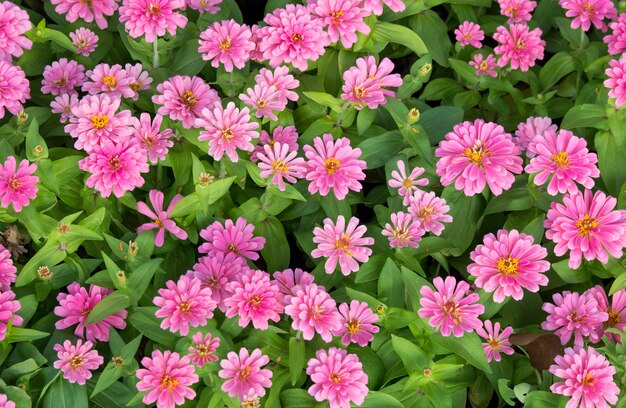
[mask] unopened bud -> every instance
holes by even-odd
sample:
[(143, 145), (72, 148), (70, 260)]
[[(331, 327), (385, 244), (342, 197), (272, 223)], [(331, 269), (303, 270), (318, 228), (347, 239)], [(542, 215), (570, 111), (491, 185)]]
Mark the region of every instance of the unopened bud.
[(214, 180), (214, 176), (211, 175), (205, 172), (201, 172), (199, 176), (199, 184), (203, 186), (207, 186), (209, 184)]
[(133, 241), (129, 241), (129, 245), (127, 254), (127, 258), (133, 258), (137, 255), (138, 251), (138, 245)]
[(116, 277), (119, 284), (123, 287), (125, 287), (127, 284), (127, 278), (124, 271), (121, 270), (116, 273)]
[(406, 120), (408, 124), (413, 124), (419, 121), (421, 114), (420, 116), (420, 112), (417, 108), (413, 108), (411, 109), (410, 109), (407, 115)]
[(427, 63), (420, 67), (418, 71), (418, 72), (420, 76), (425, 76), (429, 74), (432, 68), (432, 64), (431, 63)]
[(16, 115), (17, 120), (17, 124), (20, 125), (20, 126), (25, 124), (29, 117), (28, 113), (27, 113), (23, 110)]
[(385, 315), (387, 311), (387, 306), (383, 305), (384, 304), (379, 304), (376, 308), (376, 313), (381, 317)]
[(39, 145), (36, 145), (33, 149), (33, 155), (36, 157), (41, 157), (43, 153), (44, 149), (43, 146)]
[(64, 224), (59, 224), (58, 229), (60, 233), (64, 234), (68, 232), (69, 232), (70, 228), (71, 227), (67, 224), (63, 223)]
[(37, 271), (38, 275), (39, 278), (44, 281), (48, 281), (52, 278), (53, 274), (51, 270), (46, 266), (40, 266)]
[(120, 356), (114, 356), (113, 358), (112, 356), (112, 361), (116, 367), (121, 367), (124, 363), (124, 361), (122, 357)]
[(259, 408), (260, 406), (260, 399), (258, 396), (254, 396), (250, 397), (251, 396), (246, 396), (242, 403), (241, 407), (244, 408)]

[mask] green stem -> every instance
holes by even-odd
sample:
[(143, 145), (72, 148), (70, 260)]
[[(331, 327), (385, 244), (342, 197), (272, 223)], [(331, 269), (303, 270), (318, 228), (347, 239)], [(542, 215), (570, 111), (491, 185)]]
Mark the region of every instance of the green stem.
[(580, 55), (581, 50), (582, 52), (584, 40), (585, 36), (585, 32), (581, 25), (580, 32), (580, 42), (578, 51)]
[(158, 40), (156, 37), (155, 40), (153, 43), (153, 59), (152, 61), (153, 65), (153, 69), (158, 69), (159, 67), (159, 61)]

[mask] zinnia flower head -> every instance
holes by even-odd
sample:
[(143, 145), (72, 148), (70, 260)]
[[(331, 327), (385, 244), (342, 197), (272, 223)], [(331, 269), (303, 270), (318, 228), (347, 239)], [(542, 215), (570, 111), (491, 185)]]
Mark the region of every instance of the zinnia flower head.
[[(289, 68), (285, 66), (279, 66), (272, 71), (266, 68), (261, 68), (260, 72), (255, 77), (255, 82), (263, 87), (273, 88), (279, 93), (274, 97), (278, 102), (286, 106), (289, 100), (296, 101), (300, 98), (297, 93), (293, 91), (299, 87), (300, 81), (296, 80), (293, 75), (289, 74)], [(285, 129), (289, 128), (294, 126), (286, 126)], [(281, 112), (284, 108), (282, 109), (277, 109)], [(282, 128), (282, 126), (278, 126), (277, 128)]]
[(496, 60), (494, 56), (490, 53), (486, 58), (481, 54), (475, 54), (472, 61), (469, 61), (469, 65), (475, 68), (477, 76), (484, 75), (488, 75), (492, 77), (497, 77), (497, 73), (494, 69), (496, 66)]
[(513, 139), (517, 146), (522, 150), (526, 150), (526, 156), (530, 158), (535, 157), (535, 152), (528, 150), (528, 147), (535, 137), (540, 136), (544, 136), (546, 132), (550, 131), (557, 132), (557, 126), (553, 124), (551, 118), (547, 117), (529, 117), (525, 122), (521, 122), (515, 132), (515, 136)]
[(609, 90), (608, 96), (611, 98), (615, 98), (615, 106), (618, 108), (622, 106), (626, 101), (626, 58), (623, 54), (619, 60), (616, 59), (609, 61), (610, 68), (605, 69), (605, 73), (609, 78), (603, 82), (604, 86)]
[(364, 22), (364, 18), (372, 14), (366, 10), (360, 0), (315, 0), (309, 2), (309, 10), (321, 23), (327, 30), (331, 42), (336, 42), (340, 40), (343, 47), (349, 49), (357, 40), (357, 31), (367, 36), (370, 32), (370, 27)]
[(400, 211), (396, 213), (391, 213), (391, 224), (387, 223), (385, 226), (385, 230), (382, 231), (382, 235), (388, 237), (391, 248), (409, 246), (416, 248), (419, 246), (419, 242), (425, 233), (420, 221), (415, 221), (412, 215)]
[(252, 88), (248, 88), (246, 92), (239, 95), (239, 99), (243, 101), (248, 106), (256, 111), (255, 117), (260, 118), (266, 117), (274, 121), (278, 120), (275, 111), (283, 111), (287, 104), (279, 100), (281, 94), (274, 86), (270, 86), (257, 84)]
[(416, 190), (410, 198), (409, 203), (409, 214), (412, 216), (415, 223), (426, 232), (429, 231), (436, 235), (440, 235), (444, 228), (443, 222), (447, 223), (452, 222), (453, 218), (448, 213), (450, 209), (445, 200), (436, 196), (435, 192), (427, 192), (420, 190)]
[(83, 27), (79, 27), (78, 29), (70, 33), (69, 35), (73, 43), (77, 50), (77, 52), (85, 56), (89, 56), (98, 46), (99, 37), (92, 31), (88, 29)]
[(373, 334), (378, 332), (379, 328), (372, 324), (378, 321), (378, 316), (372, 312), (367, 303), (356, 300), (352, 300), (349, 305), (346, 303), (339, 304), (339, 311), (341, 315), (341, 319), (342, 327), (333, 334), (336, 336), (342, 336), (341, 341), (343, 345), (347, 347), (351, 343), (355, 343), (364, 348), (373, 338)]
[(257, 252), (264, 248), (265, 242), (265, 237), (254, 237), (254, 224), (248, 224), (245, 218), (239, 217), (234, 224), (229, 218), (225, 222), (223, 226), (221, 222), (216, 221), (206, 228), (200, 231), (199, 235), (208, 242), (201, 245), (198, 249), (200, 253), (206, 253), (210, 256), (214, 256), (219, 252), (226, 253), (232, 253), (240, 257), (256, 260), (260, 257)]
[(218, 372), (219, 377), (227, 380), (222, 385), (222, 391), (227, 392), (230, 397), (237, 397), (242, 401), (248, 396), (252, 395), (262, 397), (266, 392), (265, 388), (271, 387), (272, 371), (263, 367), (269, 363), (269, 357), (263, 354), (260, 349), (254, 349), (251, 354), (246, 348), (240, 348), (239, 353), (231, 352), (227, 353), (227, 358), (220, 362), (222, 369)]
[(449, 276), (444, 280), (440, 277), (436, 277), (433, 282), (435, 291), (428, 286), (422, 286), (420, 290), (421, 297), (420, 302), (421, 307), (418, 312), (420, 317), (429, 319), (430, 326), (438, 329), (442, 336), (448, 336), (452, 334), (456, 337), (462, 337), (465, 332), (471, 332), (483, 326), (478, 316), (485, 310), (483, 305), (479, 304), (479, 294), (471, 293), (469, 284), (463, 281), (457, 282), (454, 277)]
[(250, 158), (254, 162), (258, 161), (257, 155), (265, 151), (264, 145), (268, 145), (272, 148), (275, 143), (280, 143), (283, 145), (288, 145), (290, 151), (297, 151), (299, 147), (298, 142), (298, 134), (294, 125), (287, 126), (277, 126), (273, 131), (271, 137), (267, 131), (263, 130), (261, 132), (258, 144), (255, 147)]
[(133, 135), (140, 147), (144, 149), (150, 162), (155, 163), (159, 160), (164, 160), (168, 152), (169, 148), (173, 146), (173, 142), (170, 139), (175, 135), (171, 129), (160, 130), (163, 117), (157, 113), (152, 121), (149, 113), (142, 112), (139, 119), (132, 117)]
[(4, 118), (5, 114), (5, 109), (15, 116), (23, 110), (23, 105), (30, 96), (30, 84), (24, 72), (21, 67), (12, 65), (10, 62), (0, 60), (0, 119)]
[(403, 205), (406, 206), (409, 204), (409, 200), (415, 190), (420, 189), (416, 186), (426, 186), (429, 182), (427, 178), (423, 178), (417, 179), (426, 171), (421, 167), (417, 167), (413, 168), (407, 177), (405, 162), (402, 160), (398, 160), (397, 164), (398, 170), (393, 170), (391, 173), (391, 178), (389, 181), (389, 185), (393, 188), (397, 188), (399, 196), (403, 197)]
[(281, 293), (285, 296), (284, 303), (288, 305), (290, 297), (296, 293), (298, 289), (314, 282), (314, 276), (308, 272), (304, 271), (298, 267), (294, 270), (289, 268), (281, 272), (274, 272), (273, 277), (276, 282)]
[(375, 109), (380, 105), (385, 105), (387, 97), (395, 97), (396, 93), (383, 87), (399, 87), (403, 83), (400, 74), (395, 73), (391, 74), (394, 68), (393, 62), (387, 58), (383, 58), (377, 66), (374, 56), (367, 56), (356, 60), (356, 66), (351, 67), (343, 73), (342, 99), (352, 102), (356, 104), (355, 108), (359, 110), (366, 106), (371, 109)]
[(332, 340), (333, 334), (342, 328), (341, 315), (337, 309), (335, 300), (326, 292), (325, 288), (314, 283), (306, 285), (300, 285), (295, 291), (285, 308), (285, 314), (292, 318), (292, 329), (302, 331), (304, 340), (311, 340), (317, 332), (325, 342), (329, 344)]
[(15, 299), (15, 293), (10, 290), (0, 292), (0, 341), (5, 340), (7, 333), (7, 326), (10, 321), (12, 326), (21, 326), (23, 323), (23, 318), (15, 313), (22, 307), (19, 301)]
[(216, 91), (214, 90), (199, 77), (179, 76), (175, 76), (160, 84), (156, 88), (159, 93), (152, 97), (152, 102), (160, 106), (157, 113), (164, 116), (168, 116), (172, 119), (181, 121), (184, 128), (188, 129), (195, 126), (197, 118), (202, 117), (201, 111), (206, 108), (211, 108), (215, 105), (220, 104), (220, 99)]
[(92, 377), (92, 370), (96, 370), (104, 362), (103, 357), (98, 354), (97, 350), (92, 350), (93, 343), (89, 341), (83, 342), (79, 339), (74, 346), (70, 340), (65, 340), (63, 344), (55, 344), (53, 348), (57, 353), (58, 360), (54, 362), (54, 367), (61, 370), (65, 379), (72, 383), (83, 385)]
[(560, 5), (566, 10), (566, 17), (574, 17), (571, 23), (571, 28), (576, 29), (582, 27), (582, 31), (588, 31), (592, 24), (598, 29), (606, 32), (607, 26), (603, 20), (606, 19), (615, 19), (617, 16), (617, 11), (612, 0), (559, 0)]
[(84, 83), (82, 89), (91, 94), (107, 93), (112, 98), (126, 97), (131, 99), (136, 93), (130, 88), (130, 84), (133, 78), (128, 76), (126, 71), (118, 63), (112, 66), (102, 63), (95, 66), (93, 70), (87, 71), (86, 75), (91, 80)]
[(16, 408), (16, 405), (14, 401), (8, 400), (8, 398), (6, 394), (0, 394), (0, 408)]
[(37, 164), (29, 164), (28, 160), (22, 160), (18, 165), (15, 156), (9, 156), (2, 165), (0, 163), (0, 205), (6, 209), (11, 203), (15, 212), (21, 212), (22, 208), (29, 205), (30, 200), (35, 199), (39, 188), (35, 185), (40, 181), (38, 177), (33, 175), (37, 169)]
[(4, 292), (10, 290), (10, 286), (16, 279), (16, 274), (17, 270), (13, 263), (10, 251), (6, 249), (3, 245), (0, 245), (0, 292)]
[(147, 230), (158, 229), (154, 243), (156, 247), (161, 247), (164, 242), (165, 231), (169, 232), (176, 237), (181, 240), (187, 239), (187, 232), (177, 226), (175, 222), (168, 217), (178, 202), (184, 198), (181, 194), (175, 194), (166, 210), (163, 209), (164, 205), (164, 194), (160, 191), (154, 189), (149, 192), (150, 201), (154, 211), (149, 208), (146, 203), (140, 201), (137, 204), (138, 212), (152, 219), (151, 223), (142, 224), (137, 230), (137, 234)]
[(10, 1), (4, 1), (0, 3), (0, 60), (11, 62), (14, 56), (17, 58), (23, 55), (24, 49), (30, 50), (32, 46), (32, 41), (27, 38), (24, 34), (32, 28), (32, 23), (30, 22), (28, 13)]
[(482, 44), (481, 42), (484, 38), (484, 32), (481, 28), (480, 25), (469, 21), (465, 21), (457, 27), (454, 32), (455, 37), (461, 46), (465, 46), (470, 45), (476, 48), (481, 48)]
[(216, 68), (223, 64), (226, 72), (232, 72), (234, 68), (242, 69), (250, 58), (250, 52), (255, 49), (255, 43), (251, 41), (252, 33), (248, 26), (238, 24), (234, 19), (215, 22), (200, 34), (199, 46), (198, 51), (202, 54), (202, 58), (211, 62), (211, 66)]
[(62, 58), (58, 61), (54, 61), (51, 65), (47, 65), (44, 69), (43, 75), (41, 92), (45, 94), (59, 95), (64, 94), (77, 94), (76, 87), (82, 86), (85, 80), (84, 67), (73, 60), (68, 61), (66, 58)]
[(488, 362), (494, 361), (501, 361), (500, 352), (509, 355), (513, 355), (514, 351), (508, 338), (512, 334), (513, 330), (510, 326), (505, 328), (500, 332), (501, 325), (497, 321), (494, 325), (490, 320), (485, 320), (484, 325), (485, 328), (481, 327), (476, 329), (476, 333), (481, 337), (487, 340), (487, 342), (482, 344), (484, 352)]
[(368, 378), (357, 355), (353, 354), (348, 354), (346, 350), (332, 347), (327, 351), (321, 349), (316, 352), (316, 357), (309, 360), (307, 364), (306, 372), (310, 377), (313, 384), (307, 392), (318, 401), (328, 401), (329, 408), (350, 408), (352, 403), (357, 406), (362, 404), (369, 391), (367, 386)]
[(187, 274), (190, 277), (200, 280), (201, 286), (211, 288), (211, 297), (217, 304), (220, 310), (226, 312), (227, 308), (223, 302), (230, 294), (227, 290), (227, 284), (243, 271), (247, 269), (247, 265), (244, 259), (233, 253), (216, 252), (213, 256), (202, 256)]
[(207, 12), (210, 14), (215, 14), (220, 11), (220, 7), (216, 6), (222, 2), (222, 0), (186, 0), (186, 4), (192, 9), (199, 11), (201, 13)]
[(506, 133), (503, 127), (493, 122), (486, 122), (481, 119), (477, 119), (473, 122), (466, 121), (454, 126), (453, 131), (446, 134), (445, 139), (439, 143), (439, 147), (435, 151), (435, 155), (441, 159), (437, 163), (436, 173), (441, 177), (441, 183), (445, 186), (454, 183), (455, 189), (464, 191), (466, 197), (481, 193), (487, 184), (494, 195), (499, 195), (510, 188), (515, 180), (514, 174), (521, 174), (523, 159), (519, 156), (521, 151), (514, 143), (510, 134)]
[(184, 16), (176, 11), (185, 6), (185, 0), (124, 0), (119, 10), (120, 18), (120, 22), (125, 23), (125, 27), (131, 37), (136, 38), (144, 36), (147, 42), (152, 43), (156, 41), (158, 37), (163, 37), (167, 32), (173, 37), (176, 33), (177, 28), (184, 28), (189, 20)]
[(219, 360), (215, 353), (216, 349), (219, 347), (220, 341), (220, 337), (212, 337), (210, 332), (203, 336), (202, 332), (198, 332), (192, 337), (193, 345), (188, 348), (192, 362), (200, 367), (210, 362)]
[(512, 69), (519, 69), (524, 72), (535, 65), (536, 61), (544, 58), (545, 41), (541, 39), (542, 32), (540, 28), (536, 28), (531, 31), (527, 25), (522, 23), (513, 24), (508, 28), (500, 25), (492, 37), (500, 44), (494, 48), (494, 52), (500, 56), (498, 60), (498, 66), (503, 67), (510, 63)]
[(611, 34), (607, 35), (603, 38), (603, 42), (608, 43), (608, 48), (609, 54), (613, 55), (622, 54), (626, 49), (626, 13), (620, 13), (617, 18), (617, 21), (609, 23), (609, 26), (611, 30)]
[(133, 100), (137, 100), (139, 97), (139, 91), (146, 90), (150, 89), (150, 85), (153, 81), (148, 72), (143, 70), (143, 67), (141, 63), (138, 63), (134, 65), (130, 64), (126, 64), (124, 68), (126, 72), (127, 76), (130, 81), (129, 86), (134, 93), (132, 97)]
[(51, 111), (54, 113), (61, 115), (60, 120), (61, 123), (65, 123), (69, 120), (75, 116), (72, 114), (72, 110), (79, 102), (78, 95), (76, 94), (68, 95), (70, 94), (63, 94), (58, 96), (50, 103)]
[(378, 16), (383, 13), (383, 3), (389, 7), (393, 12), (398, 13), (404, 11), (406, 7), (403, 0), (365, 0), (364, 6), (368, 13), (372, 13)]
[[(605, 291), (599, 284), (585, 291), (584, 295), (589, 295), (594, 297), (598, 304), (598, 308), (602, 311), (608, 313), (608, 319), (603, 324), (603, 329), (614, 328), (618, 330), (623, 331), (626, 326), (626, 289), (619, 290), (612, 295), (612, 298), (610, 302)], [(605, 331), (602, 335), (606, 336), (611, 341), (622, 344), (622, 340), (621, 336)]]
[(101, 30), (105, 30), (108, 26), (107, 17), (114, 14), (118, 7), (118, 0), (92, 0), (88, 1), (82, 0), (51, 0), (51, 4), (56, 5), (55, 11), (60, 14), (66, 14), (66, 20), (71, 23), (75, 22), (80, 18), (89, 23), (94, 21)]
[(500, 11), (503, 16), (509, 17), (508, 24), (517, 23), (524, 23), (531, 20), (532, 16), (531, 14), (537, 5), (536, 1), (528, 0), (498, 0), (500, 7)]
[(258, 165), (261, 170), (260, 176), (266, 178), (271, 177), (271, 182), (278, 186), (279, 190), (285, 191), (285, 183), (283, 177), (290, 183), (294, 183), (299, 179), (304, 177), (307, 170), (304, 159), (296, 156), (298, 151), (289, 151), (289, 145), (285, 144), (275, 143), (273, 148), (266, 144), (264, 147), (264, 153), (258, 153), (258, 157), (259, 161)]

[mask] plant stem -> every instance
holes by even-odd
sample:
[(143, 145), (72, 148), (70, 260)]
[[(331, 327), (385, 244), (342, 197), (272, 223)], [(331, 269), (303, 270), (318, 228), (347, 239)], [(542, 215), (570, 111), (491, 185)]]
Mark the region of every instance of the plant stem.
[(158, 69), (159, 67), (159, 57), (158, 44), (158, 40), (156, 37), (155, 40), (153, 43), (153, 61), (152, 59), (153, 65), (153, 69)]

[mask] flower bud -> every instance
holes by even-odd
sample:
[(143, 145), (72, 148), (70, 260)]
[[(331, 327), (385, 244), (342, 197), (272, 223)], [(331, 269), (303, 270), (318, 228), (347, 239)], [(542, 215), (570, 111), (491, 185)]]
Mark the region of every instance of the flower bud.
[(48, 281), (52, 279), (53, 275), (52, 271), (47, 267), (49, 266), (41, 266), (37, 269), (38, 277), (43, 281)]
[(426, 63), (421, 67), (419, 68), (418, 73), (421, 77), (428, 75), (431, 72), (432, 68), (432, 64), (430, 63)]
[(203, 186), (207, 186), (209, 184), (214, 180), (214, 176), (211, 175), (205, 172), (201, 172), (199, 176), (199, 184)]
[(20, 126), (25, 124), (29, 117), (28, 113), (27, 113), (23, 110), (16, 115), (17, 120), (17, 124)]
[(127, 283), (127, 278), (124, 271), (121, 270), (116, 273), (116, 277), (118, 282), (122, 287), (126, 287)]
[(417, 108), (413, 108), (411, 109), (410, 109), (406, 117), (406, 122), (409, 124), (413, 124), (419, 121), (421, 114), (420, 116), (420, 112)]

